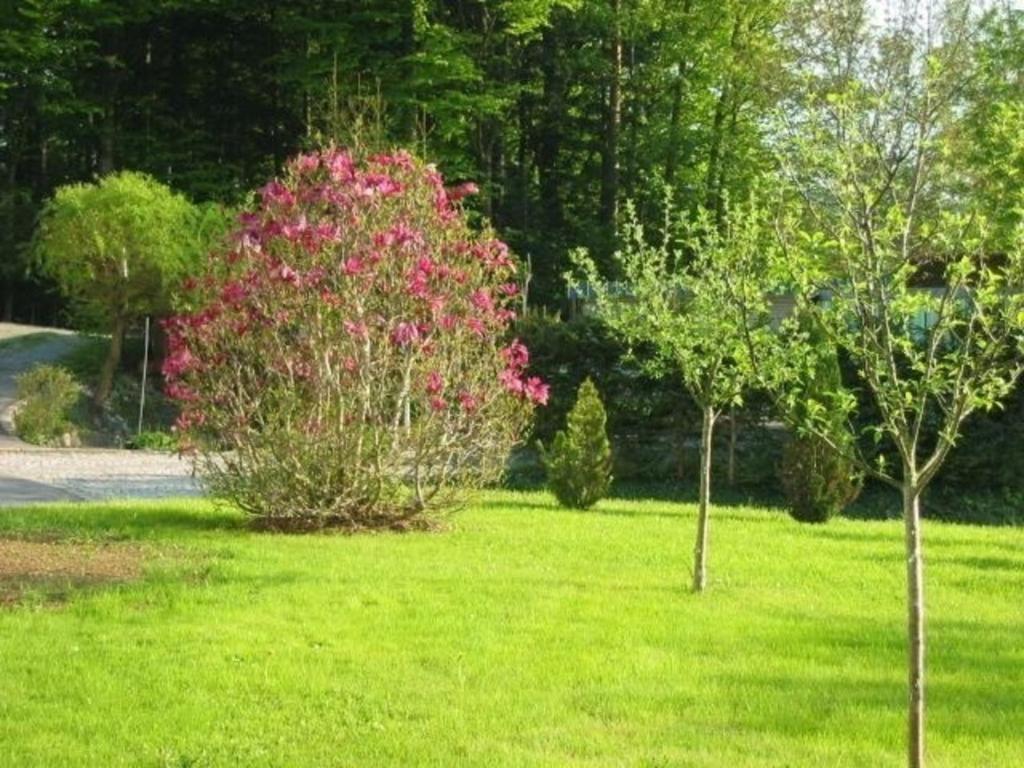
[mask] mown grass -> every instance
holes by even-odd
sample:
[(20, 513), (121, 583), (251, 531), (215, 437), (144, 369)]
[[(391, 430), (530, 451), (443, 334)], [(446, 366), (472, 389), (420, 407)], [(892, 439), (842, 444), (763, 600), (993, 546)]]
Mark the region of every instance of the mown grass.
[[(543, 493), (487, 494), (443, 533), (346, 536), (278, 536), (250, 532), (237, 514), (195, 500), (0, 511), (0, 535), (69, 537), (77, 541), (130, 540), (154, 556), (143, 580), (86, 589), (57, 604), (36, 600), (0, 612), (0, 766), (900, 766), (904, 758), (904, 586), (899, 523), (840, 520), (823, 527), (800, 526), (776, 511), (745, 507), (718, 508), (712, 526), (711, 591), (699, 597), (686, 591), (694, 508), (670, 502), (609, 500), (588, 514), (558, 510)], [(929, 523), (926, 528), (931, 642), (929, 748), (932, 767), (1024, 765), (1024, 531)]]

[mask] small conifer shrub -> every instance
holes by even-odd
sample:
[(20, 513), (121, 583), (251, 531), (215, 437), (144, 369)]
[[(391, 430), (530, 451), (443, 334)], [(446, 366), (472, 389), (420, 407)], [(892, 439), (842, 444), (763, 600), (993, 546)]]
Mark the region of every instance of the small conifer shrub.
[(844, 508), (855, 500), (861, 488), (849, 460), (839, 454), (817, 436), (797, 436), (785, 446), (780, 467), (781, 480), (787, 499), (790, 516), (799, 522), (812, 523), (823, 523), (840, 514)]
[(611, 482), (611, 450), (606, 431), (606, 413), (595, 384), (588, 378), (579, 387), (576, 403), (568, 415), (566, 429), (556, 434), (549, 448), (540, 447), (542, 460), (546, 469), (548, 486), (562, 505), (573, 508), (588, 509), (608, 493)]
[[(807, 419), (806, 410), (816, 408), (829, 416), (832, 447), (821, 436), (797, 434), (784, 447), (779, 469), (779, 473), (791, 517), (800, 522), (811, 523), (824, 523), (841, 513), (843, 509), (855, 500), (861, 489), (861, 481), (850, 458), (836, 447), (852, 447), (853, 438), (841, 410), (833, 403), (843, 387), (839, 362), (834, 352), (824, 352), (815, 364), (815, 370), (797, 410), (797, 422)], [(824, 346), (820, 330), (812, 327), (809, 334)]]

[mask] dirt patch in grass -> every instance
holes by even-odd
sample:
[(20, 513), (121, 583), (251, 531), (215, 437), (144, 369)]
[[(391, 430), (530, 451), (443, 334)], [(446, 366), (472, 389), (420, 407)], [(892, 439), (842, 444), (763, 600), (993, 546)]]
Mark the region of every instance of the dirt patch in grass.
[(40, 593), (50, 599), (60, 599), (72, 588), (127, 582), (141, 577), (146, 554), (139, 546), (126, 543), (87, 543), (52, 540), (33, 540), (0, 538), (0, 606), (16, 605), (28, 592)]

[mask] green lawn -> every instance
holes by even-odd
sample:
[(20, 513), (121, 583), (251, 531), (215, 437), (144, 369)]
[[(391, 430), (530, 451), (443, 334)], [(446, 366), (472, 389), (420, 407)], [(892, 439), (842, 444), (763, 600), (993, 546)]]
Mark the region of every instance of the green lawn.
[[(0, 510), (0, 535), (137, 542), (149, 557), (145, 578), (134, 583), (82, 589), (55, 603), (36, 592), (16, 607), (0, 608), (0, 766), (699, 766), (900, 766), (904, 758), (904, 594), (900, 523), (840, 521), (821, 527), (799, 526), (778, 512), (732, 506), (714, 511), (710, 591), (701, 597), (687, 591), (694, 508), (654, 501), (606, 501), (589, 514), (561, 511), (542, 494), (494, 493), (454, 519), (452, 531), (433, 534), (286, 537), (248, 532), (237, 515), (195, 501)], [(962, 767), (1024, 765), (1024, 530), (927, 524), (930, 624), (930, 766)]]

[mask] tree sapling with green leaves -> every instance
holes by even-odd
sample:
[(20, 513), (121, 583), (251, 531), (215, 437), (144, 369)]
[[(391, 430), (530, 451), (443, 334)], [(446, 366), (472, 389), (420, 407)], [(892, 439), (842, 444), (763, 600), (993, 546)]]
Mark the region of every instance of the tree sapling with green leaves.
[[(594, 295), (596, 311), (627, 344), (650, 345), (657, 352), (651, 367), (658, 373), (675, 373), (702, 411), (702, 431), (700, 447), (700, 497), (692, 583), (694, 592), (702, 592), (707, 584), (713, 429), (722, 411), (739, 402), (753, 379), (741, 307), (763, 307), (765, 292), (761, 276), (750, 269), (760, 251), (764, 228), (756, 204), (726, 208), (720, 226), (715, 215), (702, 209), (693, 222), (675, 212), (666, 201), (663, 229), (657, 237), (650, 237), (638, 221), (632, 205), (627, 205), (622, 232), (624, 245), (614, 254), (614, 267), (622, 279), (614, 283), (602, 276), (595, 261), (582, 249), (573, 253), (578, 279), (585, 281)], [(734, 300), (738, 290), (752, 299), (746, 303)], [(758, 310), (759, 322), (764, 322), (764, 313)]]
[(35, 255), (40, 271), (54, 280), (69, 300), (82, 325), (105, 328), (110, 332), (110, 346), (92, 397), (97, 408), (105, 405), (120, 361), (124, 335), (131, 322), (146, 315), (167, 312), (173, 291), (188, 273), (194, 271), (205, 248), (205, 238), (197, 209), (184, 197), (142, 173), (120, 172), (90, 184), (74, 184), (59, 188), (44, 210), (35, 244)]
[[(808, 86), (785, 108), (779, 138), (780, 168), (800, 205), (779, 217), (779, 266), (788, 272), (798, 301), (798, 316), (811, 318), (858, 370), (862, 387), (873, 399), (875, 417), (860, 441), (836, 440), (833, 411), (850, 414), (856, 406), (852, 393), (834, 392), (825, 405), (804, 409), (804, 429), (855, 459), (861, 470), (900, 491), (905, 532), (908, 638), (908, 766), (921, 768), (925, 762), (925, 602), (920, 499), (955, 444), (966, 419), (974, 412), (995, 408), (1011, 392), (1024, 370), (1024, 231), (1006, 239), (985, 221), (986, 200), (973, 195), (977, 172), (954, 150), (959, 118), (980, 95), (963, 86), (975, 80), (978, 19), (968, 3), (932, 2), (923, 16), (916, 6), (884, 27), (872, 27), (865, 16), (847, 18), (849, 29), (820, 31), (819, 39), (835, 43), (818, 58), (810, 57), (803, 75)], [(803, 394), (806, 369), (816, 345), (792, 320), (786, 343), (763, 369), (768, 383), (791, 405)], [(874, 441), (898, 457), (898, 467), (883, 462), (884, 450), (867, 455), (859, 449)]]

